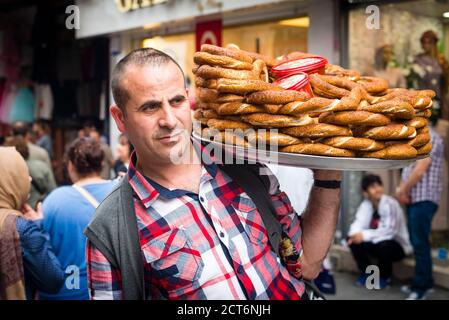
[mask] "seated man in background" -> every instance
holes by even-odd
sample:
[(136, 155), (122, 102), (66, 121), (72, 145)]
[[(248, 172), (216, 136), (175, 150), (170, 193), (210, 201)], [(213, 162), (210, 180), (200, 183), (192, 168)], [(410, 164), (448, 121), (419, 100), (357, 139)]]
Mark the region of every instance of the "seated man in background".
[(392, 268), (392, 263), (402, 259), (413, 251), (409, 240), (409, 236), (402, 209), (396, 199), (384, 194), (383, 184), (379, 176), (371, 174), (367, 174), (362, 180), (362, 189), (365, 200), (360, 205), (356, 213), (355, 221), (351, 225), (348, 235), (348, 244), (356, 261), (361, 274), (357, 282), (358, 285), (365, 285), (367, 278), (370, 274), (366, 274), (366, 268), (372, 264), (372, 258), (377, 259), (377, 265), (380, 270), (380, 275), (379, 284), (380, 288), (385, 288), (391, 282)]

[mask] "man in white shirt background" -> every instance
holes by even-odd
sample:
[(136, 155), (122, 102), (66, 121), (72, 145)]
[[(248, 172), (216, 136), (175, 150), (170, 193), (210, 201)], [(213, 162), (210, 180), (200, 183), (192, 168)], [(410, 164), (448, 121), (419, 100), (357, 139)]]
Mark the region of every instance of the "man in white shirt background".
[[(380, 272), (379, 284), (380, 288), (385, 288), (390, 284), (391, 280), (393, 262), (399, 261), (412, 252), (412, 247), (409, 240), (409, 236), (402, 208), (396, 199), (384, 194), (384, 190), (381, 179), (378, 175), (368, 174), (362, 180), (362, 188), (364, 199), (357, 210), (355, 220), (352, 224), (348, 233), (347, 242), (356, 261), (361, 274), (356, 284), (364, 286), (370, 273), (366, 274), (366, 268), (370, 265), (378, 265)], [(373, 260), (376, 259), (377, 263)]]

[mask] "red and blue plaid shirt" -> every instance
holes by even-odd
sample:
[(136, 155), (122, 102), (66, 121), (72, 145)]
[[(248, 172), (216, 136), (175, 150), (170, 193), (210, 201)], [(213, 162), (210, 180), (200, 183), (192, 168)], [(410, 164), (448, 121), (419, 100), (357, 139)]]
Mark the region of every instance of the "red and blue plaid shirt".
[[(136, 159), (134, 154), (129, 166), (128, 179), (134, 191), (134, 203), (141, 247), (145, 278), (145, 296), (155, 299), (300, 299), (304, 291), (304, 283), (290, 275), (274, 251), (270, 249), (270, 245), (262, 219), (254, 203), (243, 190), (224, 173), (217, 164), (203, 161), (201, 177), (198, 194), (183, 190), (170, 190), (143, 176), (135, 167)], [(87, 257), (89, 288), (92, 299), (122, 299), (120, 270), (114, 269), (102, 253), (88, 241), (87, 248)], [(298, 252), (302, 254), (300, 221), (286, 194), (279, 190), (279, 183), (273, 175), (269, 175), (270, 181), (270, 192), (279, 221), (296, 246)]]

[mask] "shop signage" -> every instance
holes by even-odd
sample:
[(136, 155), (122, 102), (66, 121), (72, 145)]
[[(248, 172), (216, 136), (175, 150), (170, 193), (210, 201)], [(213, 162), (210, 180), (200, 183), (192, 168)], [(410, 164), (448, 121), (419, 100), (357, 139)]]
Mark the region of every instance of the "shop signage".
[(216, 20), (208, 21), (196, 22), (196, 51), (200, 51), (201, 45), (204, 44), (210, 44), (220, 46), (222, 45), (222, 18)]
[(153, 6), (159, 4), (165, 3), (169, 0), (115, 0), (116, 5), (119, 11), (124, 13), (127, 12)]

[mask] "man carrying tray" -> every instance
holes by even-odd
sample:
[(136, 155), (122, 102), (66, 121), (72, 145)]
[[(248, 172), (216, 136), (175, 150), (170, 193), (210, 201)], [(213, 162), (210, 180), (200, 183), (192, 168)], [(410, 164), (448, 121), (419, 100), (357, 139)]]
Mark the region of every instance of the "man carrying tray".
[[(285, 193), (280, 191), (277, 179), (262, 165), (222, 165), (202, 146), (191, 140), (192, 122), (183, 72), (174, 60), (164, 53), (153, 49), (140, 49), (132, 52), (118, 63), (112, 74), (112, 87), (115, 103), (110, 110), (120, 131), (127, 134), (135, 148), (127, 174), (118, 188), (109, 195), (97, 210), (93, 220), (84, 233), (88, 236), (87, 253), (89, 286), (92, 299), (306, 299), (304, 280), (316, 278), (333, 238), (340, 204), (340, 172), (316, 170), (308, 206), (300, 220)], [(187, 155), (191, 158), (189, 162), (182, 161)]]

